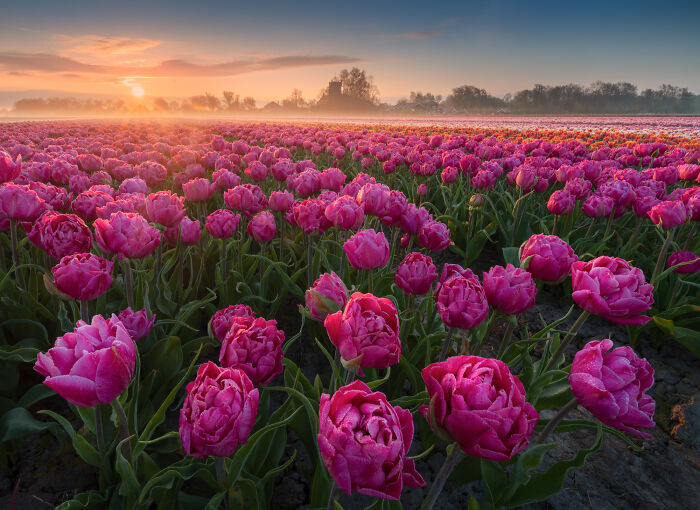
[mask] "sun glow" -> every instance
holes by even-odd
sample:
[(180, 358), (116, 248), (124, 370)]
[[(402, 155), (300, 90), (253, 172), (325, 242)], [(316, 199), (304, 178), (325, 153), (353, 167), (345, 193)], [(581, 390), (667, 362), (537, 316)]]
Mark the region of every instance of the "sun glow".
[(132, 95), (135, 97), (140, 98), (144, 96), (144, 89), (140, 86), (133, 86), (131, 90)]

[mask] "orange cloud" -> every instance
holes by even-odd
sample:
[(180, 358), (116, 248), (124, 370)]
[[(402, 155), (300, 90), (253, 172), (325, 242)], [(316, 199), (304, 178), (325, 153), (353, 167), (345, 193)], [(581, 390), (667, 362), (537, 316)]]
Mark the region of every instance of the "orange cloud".
[(54, 37), (64, 44), (70, 45), (65, 51), (73, 53), (102, 56), (109, 55), (127, 55), (142, 52), (153, 48), (160, 45), (162, 41), (154, 39), (144, 38), (134, 38), (114, 36), (103, 36), (92, 34), (87, 34), (79, 36), (74, 36), (58, 34)]
[(0, 52), (0, 67), (9, 72), (24, 72), (31, 71), (57, 73), (93, 73), (114, 76), (181, 77), (200, 77), (231, 76), (263, 71), (269, 71), (321, 66), (349, 64), (358, 62), (362, 59), (339, 55), (321, 55), (283, 56), (264, 58), (252, 58), (235, 60), (214, 64), (198, 64), (178, 59), (166, 60), (151, 66), (134, 66), (89, 64), (70, 57), (44, 53)]

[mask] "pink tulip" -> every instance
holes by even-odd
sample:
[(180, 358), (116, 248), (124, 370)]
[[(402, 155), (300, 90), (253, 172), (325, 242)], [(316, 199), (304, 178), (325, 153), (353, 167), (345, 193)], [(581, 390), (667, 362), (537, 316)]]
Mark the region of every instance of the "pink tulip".
[(488, 272), (483, 272), (483, 288), (489, 304), (501, 312), (508, 315), (520, 314), (534, 306), (537, 288), (530, 273), (526, 271), (509, 264), (505, 267), (501, 266), (492, 266)]
[(430, 364), (421, 371), (430, 399), (430, 405), (421, 407), (420, 412), (425, 417), (434, 433), (441, 437), (446, 437), (457, 442), (462, 450), (472, 456), (497, 461), (509, 460), (518, 453), (526, 449), (540, 416), (533, 406), (525, 400), (525, 390), (519, 379), (511, 373), (507, 365), (503, 361), (475, 356), (454, 356), (443, 362)]
[(650, 439), (651, 435), (640, 429), (655, 426), (653, 418), (655, 407), (654, 399), (646, 393), (654, 384), (654, 370), (645, 358), (639, 358), (630, 346), (619, 347), (608, 352), (614, 344), (610, 339), (588, 342), (575, 356), (571, 368), (569, 379), (572, 391), (579, 404), (588, 410), (603, 423), (612, 427)]
[(667, 263), (667, 267), (672, 267), (678, 264), (688, 262), (688, 264), (673, 269), (673, 272), (687, 274), (691, 274), (700, 271), (700, 257), (689, 251), (678, 251), (671, 254), (668, 258)]
[(150, 255), (161, 242), (161, 234), (159, 230), (151, 226), (140, 214), (118, 212), (112, 214), (108, 220), (96, 219), (93, 224), (97, 243), (101, 250), (107, 253), (116, 253), (119, 260), (123, 258), (144, 258)]
[(97, 216), (97, 210), (104, 207), (114, 201), (112, 196), (102, 191), (94, 190), (89, 190), (81, 192), (71, 203), (71, 210), (83, 219), (87, 221), (93, 221)]
[(187, 385), (185, 399), (180, 413), (179, 424), (179, 434), (186, 454), (196, 458), (204, 459), (208, 456), (225, 457), (231, 456), (240, 444), (246, 443), (257, 417), (259, 401), (259, 393), (243, 370), (217, 367), (212, 361), (200, 365), (196, 379)]
[(53, 347), (46, 353), (39, 353), (33, 369), (46, 378), (43, 382), (72, 404), (83, 407), (90, 407), (109, 403), (121, 394), (130, 383), (134, 370), (137, 352), (134, 342), (125, 328), (114, 314), (108, 321), (100, 315), (95, 315), (90, 325), (80, 321), (74, 331), (57, 338)]
[(140, 193), (147, 194), (149, 190), (148, 186), (145, 181), (139, 178), (129, 178), (122, 181), (119, 187), (119, 193)]
[(583, 207), (583, 211), (586, 216), (594, 218), (607, 217), (611, 214), (615, 206), (615, 202), (613, 198), (595, 193), (589, 196), (585, 201)]
[(128, 307), (119, 313), (118, 318), (126, 329), (134, 341), (137, 342), (147, 337), (153, 325), (156, 318), (155, 313), (149, 318), (146, 309), (142, 309), (136, 312), (135, 312), (129, 307)]
[(363, 206), (359, 204), (353, 197), (345, 195), (337, 198), (325, 208), (325, 215), (329, 222), (341, 230), (355, 230), (361, 227), (365, 218)]
[(232, 237), (238, 226), (240, 219), (240, 214), (236, 214), (226, 209), (218, 209), (209, 215), (206, 220), (205, 228), (212, 237), (224, 239)]
[(179, 225), (166, 229), (164, 236), (170, 246), (176, 246), (178, 239), (178, 234), (180, 237), (180, 242), (185, 245), (193, 245), (198, 243), (201, 237), (201, 226), (199, 220), (192, 220), (188, 217), (184, 216)]
[(441, 178), (443, 183), (448, 184), (456, 181), (458, 176), (458, 169), (453, 166), (449, 166), (444, 169), (441, 173)]
[(363, 294), (355, 291), (343, 310), (329, 315), (325, 318), (324, 325), (331, 341), (339, 350), (342, 359), (345, 365), (355, 368), (364, 367), (369, 367), (381, 369), (399, 363), (401, 355), (401, 344), (399, 338), (399, 322), (397, 310), (391, 300), (384, 298), (378, 298), (371, 294)]
[(214, 194), (214, 185), (208, 180), (204, 178), (199, 178), (188, 181), (181, 186), (186, 200), (193, 203), (207, 201)]
[(654, 223), (665, 230), (671, 229), (690, 220), (691, 214), (688, 208), (681, 200), (677, 201), (663, 201), (655, 205), (649, 210), (648, 214)]
[(430, 292), (430, 288), (433, 282), (437, 277), (436, 268), (431, 258), (418, 252), (413, 252), (408, 254), (399, 265), (394, 275), (394, 282), (408, 295), (423, 295)]
[(276, 235), (276, 225), (274, 215), (268, 211), (262, 211), (253, 216), (248, 225), (246, 231), (250, 235), (259, 243), (267, 242), (273, 239)]
[(449, 279), (441, 284), (437, 297), (436, 305), (437, 310), (446, 326), (452, 328), (471, 329), (475, 328), (484, 321), (488, 314), (488, 304), (486, 296), (476, 277), (471, 278), (457, 277)]
[(347, 494), (354, 492), (382, 499), (399, 500), (404, 485), (412, 487), (422, 487), (426, 483), (417, 471), (413, 460), (407, 456), (413, 439), (413, 420), (410, 412), (398, 406), (391, 406), (383, 393), (371, 391), (367, 385), (359, 380), (340, 388), (332, 396), (322, 393), (319, 408), (319, 430), (317, 438), (322, 460), (334, 481)]
[(93, 300), (104, 294), (112, 283), (113, 262), (93, 254), (87, 253), (80, 253), (64, 256), (51, 270), (56, 288), (62, 293), (76, 300), (85, 301)]
[(45, 201), (41, 199), (37, 193), (26, 186), (9, 183), (0, 185), (0, 216), (4, 216), (11, 219), (26, 221), (33, 221), (41, 215), (47, 208)]
[(321, 200), (317, 199), (307, 199), (294, 204), (291, 211), (296, 224), (302, 229), (305, 234), (320, 234), (324, 232), (329, 228), (330, 224), (325, 215), (325, 211), (327, 204)]
[(643, 272), (638, 268), (632, 266), (625, 260), (613, 257), (601, 256), (588, 262), (578, 261), (571, 266), (572, 276), (573, 299), (582, 308), (593, 314), (600, 315), (613, 322), (621, 324), (646, 324), (651, 318), (640, 314), (650, 309), (654, 301), (653, 296), (653, 286), (645, 281)]
[(171, 227), (177, 225), (186, 214), (182, 197), (167, 191), (162, 191), (149, 194), (146, 198), (146, 205), (147, 215), (150, 221), (157, 223), (166, 227)]
[(17, 155), (16, 159), (13, 161), (10, 156), (4, 152), (0, 152), (0, 184), (13, 180), (19, 176), (21, 172), (22, 163), (22, 159), (21, 155)]
[(369, 270), (385, 266), (389, 260), (390, 250), (388, 242), (383, 232), (376, 233), (374, 229), (368, 229), (357, 232), (352, 236), (342, 245), (350, 264), (357, 269)]
[(293, 194), (287, 191), (275, 191), (270, 194), (269, 205), (270, 209), (275, 212), (284, 212), (288, 210), (294, 202), (294, 198)]
[(211, 331), (216, 339), (222, 342), (233, 324), (236, 317), (243, 317), (256, 318), (255, 314), (249, 306), (241, 304), (231, 305), (225, 308), (219, 310), (215, 313), (210, 322)]
[(348, 301), (349, 298), (347, 289), (342, 281), (335, 272), (321, 274), (317, 279), (312, 286), (305, 292), (305, 304), (312, 318), (318, 321), (324, 321), (327, 315), (343, 309)]
[(418, 240), (421, 245), (431, 251), (441, 251), (449, 247), (452, 243), (450, 239), (450, 231), (446, 225), (440, 221), (428, 220), (421, 226), (418, 232)]
[(279, 374), (283, 371), (282, 360), (283, 355), (282, 348), (285, 337), (284, 332), (276, 328), (276, 321), (262, 318), (236, 317), (233, 322), (222, 343), (218, 361), (223, 367), (236, 368), (244, 371), (255, 385), (266, 385)]
[(550, 282), (558, 282), (564, 279), (571, 270), (571, 264), (578, 260), (572, 249), (565, 241), (554, 235), (535, 234), (520, 247), (520, 257), (521, 265), (537, 279)]
[(224, 192), (241, 184), (241, 178), (233, 172), (224, 168), (222, 168), (215, 171), (212, 175), (212, 183), (215, 190), (223, 193)]
[(553, 214), (558, 215), (568, 215), (573, 211), (575, 204), (575, 199), (567, 190), (558, 190), (553, 192), (548, 201), (547, 206), (548, 210)]
[(92, 246), (92, 234), (88, 226), (77, 216), (73, 214), (62, 214), (55, 211), (47, 211), (36, 220), (33, 227), (37, 232), (40, 247), (44, 249), (52, 258), (59, 260), (68, 255), (89, 252)]
[(227, 206), (231, 209), (243, 213), (246, 217), (250, 217), (254, 214), (266, 208), (268, 204), (267, 198), (258, 186), (249, 184), (243, 184), (229, 190), (224, 193), (224, 199)]

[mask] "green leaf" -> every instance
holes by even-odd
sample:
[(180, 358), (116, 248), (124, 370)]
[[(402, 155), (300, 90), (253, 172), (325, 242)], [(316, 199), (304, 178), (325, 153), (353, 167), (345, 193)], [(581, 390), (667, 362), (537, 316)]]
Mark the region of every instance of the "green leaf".
[(507, 264), (511, 264), (516, 267), (520, 267), (520, 262), (519, 253), (520, 247), (503, 247), (502, 251), (505, 263)]
[(211, 471), (210, 467), (192, 458), (188, 457), (176, 463), (170, 465), (148, 480), (144, 486), (139, 497), (139, 502), (143, 503), (150, 498), (151, 492), (158, 487), (168, 487), (171, 482), (176, 479), (187, 480), (196, 477), (202, 480), (214, 489), (218, 488), (218, 484)]
[(180, 388), (188, 379), (191, 371), (198, 358), (201, 351), (200, 347), (184, 375), (176, 385), (172, 389), (161, 405), (148, 423), (139, 437), (138, 442), (134, 450), (134, 458), (145, 448), (146, 441), (147, 442), (155, 430), (164, 420), (167, 409), (172, 403)]
[(246, 479), (241, 479), (236, 485), (233, 490), (234, 493), (231, 498), (232, 508), (238, 508), (248, 510), (259, 510), (260, 508), (258, 497), (258, 493), (256, 485), (252, 480)]
[(31, 362), (33, 363), (37, 361), (37, 355), (41, 350), (29, 347), (22, 347), (14, 345), (2, 345), (0, 348), (0, 360), (7, 361), (16, 361), (28, 363)]
[(528, 482), (520, 486), (505, 504), (510, 507), (516, 507), (545, 500), (550, 497), (558, 493), (562, 488), (564, 480), (568, 472), (573, 468), (582, 466), (589, 455), (600, 448), (602, 441), (602, 427), (598, 429), (594, 444), (589, 449), (580, 449), (573, 458), (566, 460), (557, 462), (544, 472), (533, 474)]
[[(577, 430), (588, 429), (597, 430), (598, 428), (602, 428), (603, 432), (610, 434), (625, 442), (628, 446), (637, 451), (643, 451), (643, 447), (633, 442), (629, 437), (619, 430), (596, 421), (580, 419), (581, 420), (562, 420), (555, 429), (555, 432), (568, 432)], [(543, 425), (547, 424), (549, 420), (541, 420)]]
[(700, 330), (696, 330), (675, 326), (674, 321), (669, 319), (660, 318), (658, 315), (653, 317), (653, 319), (656, 325), (669, 334), (677, 341), (689, 350), (696, 358), (700, 358)]
[(56, 395), (55, 391), (43, 384), (38, 384), (33, 386), (22, 395), (18, 402), (18, 406), (28, 408), (42, 400)]
[(88, 510), (93, 509), (98, 510), (102, 510), (106, 508), (107, 500), (104, 495), (94, 490), (78, 494), (72, 499), (61, 504), (56, 507), (56, 510)]
[(259, 440), (269, 432), (276, 429), (287, 425), (302, 408), (298, 408), (291, 415), (284, 419), (274, 423), (269, 424), (252, 434), (248, 439), (247, 443), (238, 449), (235, 453), (228, 468), (227, 483), (233, 486), (238, 480), (246, 462), (256, 443)]
[(71, 439), (73, 447), (78, 454), (84, 461), (93, 466), (100, 467), (102, 460), (97, 450), (88, 442), (86, 438), (76, 432), (68, 420), (54, 412), (49, 410), (41, 410), (38, 414), (46, 414), (58, 422), (63, 428)]
[(123, 454), (124, 445), (131, 440), (131, 436), (122, 440), (118, 443), (115, 450), (116, 454), (116, 470), (119, 474), (122, 481), (119, 487), (119, 494), (125, 496), (132, 494), (137, 495), (141, 488), (141, 485), (138, 481), (134, 470), (130, 463), (126, 459)]
[(23, 407), (17, 407), (4, 413), (0, 419), (0, 443), (7, 441), (14, 440), (32, 434), (41, 432), (56, 427), (56, 424), (52, 422), (42, 422), (36, 419)]
[[(481, 471), (483, 480), (490, 498), (491, 504), (496, 507), (499, 500), (502, 494), (505, 490), (508, 484), (508, 478), (507, 474), (500, 463), (491, 460), (481, 459)], [(452, 448), (457, 447), (453, 445)]]

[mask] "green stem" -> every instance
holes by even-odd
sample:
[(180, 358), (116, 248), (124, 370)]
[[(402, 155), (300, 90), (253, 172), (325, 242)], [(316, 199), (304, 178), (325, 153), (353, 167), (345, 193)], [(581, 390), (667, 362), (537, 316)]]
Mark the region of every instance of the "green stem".
[(335, 482), (333, 482), (329, 497), (328, 503), (326, 508), (328, 509), (326, 510), (334, 510), (335, 506), (335, 500), (339, 492), (339, 488)]
[(307, 277), (308, 287), (311, 287), (313, 284), (313, 267), (312, 269), (313, 261), (313, 243), (312, 238), (309, 234), (307, 237)]
[(220, 269), (222, 277), (222, 282), (225, 286), (227, 267), (226, 266), (226, 247), (224, 238), (220, 238)]
[(683, 248), (683, 251), (689, 251), (689, 249), (693, 240), (694, 240), (697, 233), (699, 221), (694, 221), (689, 235), (687, 238)]
[(181, 237), (181, 224), (178, 228), (177, 250), (178, 268), (178, 275), (177, 288), (178, 304), (182, 303), (184, 287), (184, 251), (182, 242)]
[(101, 404), (99, 404), (94, 407), (94, 415), (95, 431), (98, 453), (100, 457), (102, 465), (99, 478), (100, 489), (103, 490), (106, 485), (106, 479), (108, 479), (107, 472), (109, 469), (105, 450), (104, 435)]
[(666, 257), (667, 252), (674, 235), (675, 231), (674, 229), (669, 229), (666, 239), (659, 253), (653, 274), (650, 283), (655, 286), (656, 280), (660, 272)]
[(17, 219), (10, 219), (10, 229), (11, 243), (12, 259), (15, 269), (16, 277), (21, 289), (25, 289), (24, 277), (23, 273), (17, 268), (20, 264), (18, 245), (17, 223)]
[(128, 440), (130, 436), (128, 426), (128, 420), (125, 412), (117, 397), (110, 404), (117, 417), (117, 419), (120, 435), (122, 441), (126, 440), (123, 448), (124, 456), (128, 463), (131, 464), (131, 442)]
[(451, 340), (454, 333), (454, 328), (449, 328), (444, 339), (441, 351), (439, 356), (438, 361), (441, 362), (445, 360), (450, 347)]
[(569, 402), (562, 407), (558, 412), (550, 421), (544, 429), (538, 438), (536, 444), (544, 443), (547, 439), (549, 435), (553, 432), (556, 427), (565, 417), (568, 413), (570, 411), (577, 406), (577, 402), (576, 398), (572, 398)]
[(133, 284), (131, 267), (129, 258), (125, 258), (123, 261), (124, 277), (124, 290), (126, 295), (127, 305), (133, 310), (135, 309), (133, 291)]
[(576, 335), (578, 331), (591, 313), (585, 310), (584, 309), (569, 331), (566, 336), (561, 342), (557, 350), (545, 368), (545, 372), (549, 371), (557, 364), (560, 357), (564, 354), (564, 350)]
[(511, 337), (515, 327), (514, 323), (509, 321), (503, 338), (500, 345), (496, 358), (500, 360), (504, 353), (510, 342)]
[(594, 216), (592, 219), (591, 217), (591, 221), (585, 235), (585, 238), (588, 239), (590, 238), (596, 219)]
[(225, 507), (228, 510), (230, 510), (230, 506), (228, 496), (228, 489), (227, 476), (225, 462), (225, 457), (215, 457), (215, 466), (218, 485), (219, 483), (220, 490), (226, 493), (224, 497)]
[(89, 306), (89, 302), (85, 300), (81, 300), (79, 301), (80, 305), (80, 312), (81, 320), (88, 324), (90, 324)]
[(160, 274), (162, 266), (162, 243), (159, 243), (159, 244), (156, 250), (156, 263), (155, 272), (156, 280), (156, 284), (157, 286), (160, 279)]
[(636, 220), (635, 227), (629, 241), (626, 245), (626, 248), (623, 253), (626, 255), (629, 253), (634, 253), (634, 249), (636, 245), (637, 238), (639, 234), (641, 227), (642, 222), (642, 218), (638, 217)]
[(440, 494), (450, 474), (463, 457), (464, 453), (457, 443), (453, 443), (451, 450), (447, 456), (440, 470), (436, 476), (425, 499), (421, 505), (420, 510), (431, 510)]
[(510, 245), (514, 246), (521, 209), (521, 202), (526, 195), (523, 195), (523, 191), (520, 187), (520, 196), (516, 202), (514, 208), (514, 217), (512, 230), (511, 241)]
[(615, 212), (615, 208), (613, 206), (613, 209), (608, 218), (608, 219), (605, 232), (603, 238), (603, 240), (607, 239), (611, 229), (614, 217)]

